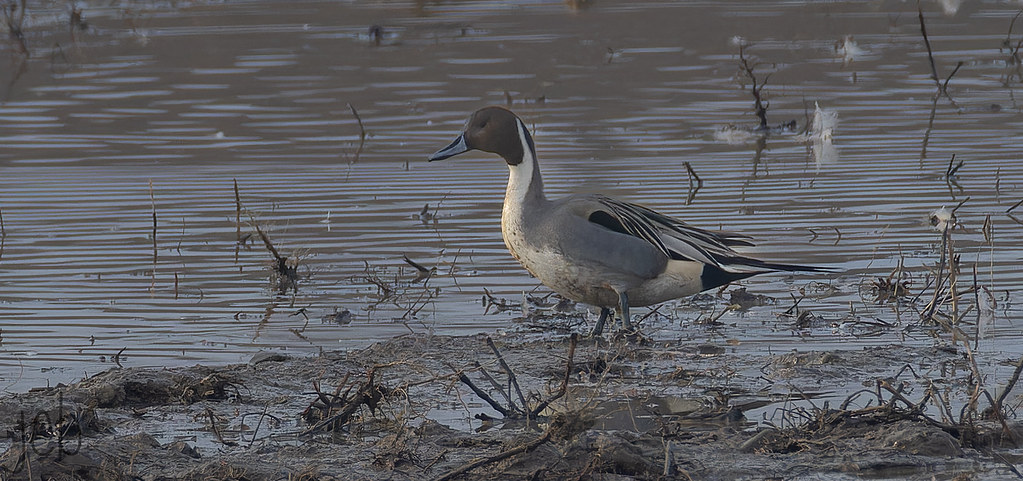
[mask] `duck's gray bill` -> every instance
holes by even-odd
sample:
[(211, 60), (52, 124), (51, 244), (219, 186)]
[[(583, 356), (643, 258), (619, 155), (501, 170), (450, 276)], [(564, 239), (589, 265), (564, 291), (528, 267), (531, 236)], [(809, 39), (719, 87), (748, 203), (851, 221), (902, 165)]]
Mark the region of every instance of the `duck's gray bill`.
[(450, 145), (436, 152), (429, 157), (427, 161), (434, 161), (443, 160), (470, 150), (465, 141), (464, 134), (457, 137)]

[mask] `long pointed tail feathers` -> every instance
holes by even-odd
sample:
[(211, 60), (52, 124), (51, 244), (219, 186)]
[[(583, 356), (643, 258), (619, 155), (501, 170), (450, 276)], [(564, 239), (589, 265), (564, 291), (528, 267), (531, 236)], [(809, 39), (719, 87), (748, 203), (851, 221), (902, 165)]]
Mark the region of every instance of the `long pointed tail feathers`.
[(725, 259), (717, 259), (721, 264), (722, 269), (729, 272), (758, 274), (775, 271), (796, 272), (819, 272), (823, 273), (836, 272), (835, 268), (827, 267), (767, 262), (752, 258), (742, 257), (734, 257)]

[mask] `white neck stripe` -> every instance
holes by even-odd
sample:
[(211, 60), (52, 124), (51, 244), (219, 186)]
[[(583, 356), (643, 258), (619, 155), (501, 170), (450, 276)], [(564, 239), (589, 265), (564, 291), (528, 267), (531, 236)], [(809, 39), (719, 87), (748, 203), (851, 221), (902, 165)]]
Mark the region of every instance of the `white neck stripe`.
[(533, 176), (536, 171), (534, 153), (526, 136), (525, 129), (525, 125), (519, 120), (517, 123), (519, 138), (523, 149), (523, 155), (521, 163), (514, 165), (509, 164), (510, 175), (506, 193), (506, 203), (520, 204), (525, 201), (526, 196), (534, 182)]

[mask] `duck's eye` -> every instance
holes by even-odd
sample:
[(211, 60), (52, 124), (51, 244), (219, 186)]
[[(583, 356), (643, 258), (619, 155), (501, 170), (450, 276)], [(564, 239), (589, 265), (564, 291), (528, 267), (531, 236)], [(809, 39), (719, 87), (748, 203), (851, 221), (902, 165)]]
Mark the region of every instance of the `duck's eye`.
[(487, 127), (488, 123), (487, 121), (482, 121), (478, 127), (482, 129)]

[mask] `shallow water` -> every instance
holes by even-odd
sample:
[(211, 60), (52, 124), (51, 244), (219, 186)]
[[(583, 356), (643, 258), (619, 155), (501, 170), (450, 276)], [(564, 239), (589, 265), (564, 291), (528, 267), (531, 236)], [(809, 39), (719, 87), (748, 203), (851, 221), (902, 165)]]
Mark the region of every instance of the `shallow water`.
[[(487, 104), (509, 104), (534, 130), (549, 196), (595, 190), (638, 201), (701, 226), (742, 232), (756, 237), (762, 259), (835, 266), (835, 275), (761, 276), (742, 283), (752, 292), (777, 298), (776, 303), (722, 316), (723, 327), (709, 328), (692, 322), (724, 309), (728, 296), (699, 306), (668, 304), (646, 323), (656, 338), (733, 343), (731, 350), (847, 349), (895, 343), (935, 343), (929, 331), (912, 328), (920, 317), (875, 303), (863, 289), (904, 261), (915, 296), (938, 261), (939, 234), (927, 223), (932, 210), (959, 205), (955, 245), (962, 258), (964, 283), (972, 283), (973, 265), (991, 300), (981, 319), (981, 365), (994, 381), (1004, 381), (1012, 368), (998, 363), (1020, 355), (1021, 222), (1005, 212), (1023, 196), (1020, 78), (1002, 45), (1019, 5), (977, 1), (954, 11), (930, 1), (924, 4), (936, 66), (943, 80), (962, 61), (938, 102), (912, 2), (620, 2), (596, 0), (577, 7), (561, 2), (198, 2), (128, 7), (82, 4), (88, 30), (69, 33), (65, 5), (30, 11), (23, 28), (31, 56), (26, 62), (13, 41), (1, 43), (0, 204), (5, 235), (0, 246), (0, 385), (8, 392), (71, 381), (112, 366), (114, 354), (125, 367), (244, 361), (263, 348), (301, 352), (353, 348), (411, 330), (454, 334), (515, 328), (521, 312), (485, 313), (484, 290), (518, 304), (524, 292), (547, 293), (507, 254), (499, 234), (499, 215), (507, 172), (500, 160), (480, 153), (429, 165), (424, 158), (453, 139), (472, 110)], [(759, 142), (743, 130), (756, 124), (748, 85), (739, 84), (737, 35), (743, 37), (768, 101), (770, 124), (795, 120), (801, 132), (817, 105), (838, 115), (830, 146), (789, 131)], [(269, 282), (268, 254), (252, 231), (256, 222), (283, 253), (300, 255), (298, 291), (281, 293)], [(801, 288), (809, 295), (800, 305), (822, 317), (818, 325), (796, 329), (792, 319), (778, 318)], [(438, 270), (423, 288), (401, 255)], [(857, 321), (877, 318), (898, 325), (866, 336)], [(688, 161), (704, 182), (694, 196), (682, 161)], [(336, 308), (353, 312), (350, 325), (321, 319)], [(946, 176), (952, 154), (965, 163), (951, 179)], [(383, 302), (375, 281), (395, 288)], [(982, 227), (989, 214), (993, 235), (986, 241)], [(417, 218), (425, 204), (436, 221)], [(244, 213), (236, 211), (235, 180)]]

